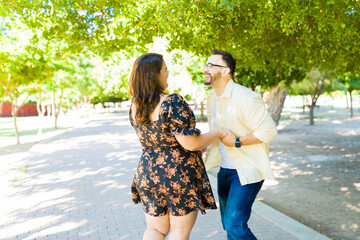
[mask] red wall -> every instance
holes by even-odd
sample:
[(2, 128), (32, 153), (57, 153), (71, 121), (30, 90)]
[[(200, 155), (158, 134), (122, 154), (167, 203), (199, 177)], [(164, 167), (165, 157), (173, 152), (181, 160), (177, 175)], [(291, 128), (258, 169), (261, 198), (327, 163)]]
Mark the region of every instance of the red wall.
[[(18, 116), (20, 117), (25, 116), (38, 116), (38, 113), (36, 108), (36, 104), (26, 104), (22, 106), (21, 106), (18, 112)], [(11, 117), (11, 104), (9, 103), (4, 103), (2, 104), (1, 115), (3, 117)]]

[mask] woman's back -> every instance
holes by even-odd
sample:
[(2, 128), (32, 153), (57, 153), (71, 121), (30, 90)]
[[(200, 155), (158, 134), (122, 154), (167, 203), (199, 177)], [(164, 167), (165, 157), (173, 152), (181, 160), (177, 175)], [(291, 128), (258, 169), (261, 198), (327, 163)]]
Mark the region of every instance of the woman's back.
[(132, 194), (134, 203), (142, 202), (144, 209), (148, 214), (156, 216), (168, 211), (173, 215), (178, 216), (182, 216), (196, 210), (201, 210), (203, 213), (206, 208), (216, 209), (215, 203), (199, 151), (190, 151), (183, 148), (176, 139), (174, 135), (199, 135), (201, 131), (195, 128), (195, 117), (189, 106), (181, 96), (177, 94), (172, 94), (167, 96), (160, 105), (158, 119), (147, 124), (140, 125), (136, 124), (133, 118), (134, 113), (130, 112), (130, 121), (138, 136), (143, 149), (143, 153), (134, 180), (132, 187)]
[[(154, 114), (152, 116), (151, 123), (142, 125), (138, 124), (134, 121), (134, 114), (131, 108), (129, 115), (131, 124), (135, 129), (143, 149), (155, 148), (162, 147), (166, 148), (171, 147), (179, 147), (180, 145), (174, 136), (178, 131), (184, 131), (178, 128), (186, 128), (191, 130), (191, 134), (200, 134), (200, 130), (195, 128), (195, 117), (190, 108), (180, 95), (176, 94), (172, 94), (170, 95), (166, 95), (159, 104), (159, 106), (154, 110)], [(188, 136), (189, 134), (183, 134)]]

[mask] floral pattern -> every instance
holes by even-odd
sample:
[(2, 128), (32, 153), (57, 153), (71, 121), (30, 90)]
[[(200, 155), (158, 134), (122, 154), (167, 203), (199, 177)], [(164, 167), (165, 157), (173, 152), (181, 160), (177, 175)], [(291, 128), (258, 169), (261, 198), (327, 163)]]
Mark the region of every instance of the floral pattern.
[(185, 135), (200, 135), (200, 130), (195, 128), (195, 117), (191, 109), (184, 99), (179, 94), (170, 94), (161, 104), (159, 114), (159, 120), (143, 125), (137, 125), (132, 118), (131, 109), (129, 114), (131, 124), (134, 128), (139, 138), (143, 151), (131, 188), (132, 192), (132, 199), (135, 204), (141, 202), (146, 213), (153, 216), (161, 216), (169, 213), (175, 216), (183, 216), (193, 211), (200, 210), (205, 215), (205, 209), (216, 209), (215, 201), (207, 174), (199, 151), (190, 151), (183, 148), (177, 141), (175, 137), (176, 134)]

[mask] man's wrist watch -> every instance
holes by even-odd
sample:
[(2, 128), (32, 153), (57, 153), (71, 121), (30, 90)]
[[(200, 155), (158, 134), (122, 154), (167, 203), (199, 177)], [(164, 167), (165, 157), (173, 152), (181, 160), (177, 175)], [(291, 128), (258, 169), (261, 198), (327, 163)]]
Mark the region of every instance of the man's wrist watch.
[(236, 138), (235, 143), (235, 147), (237, 148), (241, 148), (241, 145), (240, 138)]

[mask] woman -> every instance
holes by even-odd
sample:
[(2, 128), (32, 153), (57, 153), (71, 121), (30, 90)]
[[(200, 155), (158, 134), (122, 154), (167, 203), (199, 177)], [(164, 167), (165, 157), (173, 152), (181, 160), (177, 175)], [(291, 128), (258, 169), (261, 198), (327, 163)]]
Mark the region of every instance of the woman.
[(201, 154), (199, 150), (203, 149), (219, 138), (226, 135), (226, 131), (216, 130), (200, 135), (200, 130), (195, 128), (195, 118), (193, 112), (183, 98), (177, 94), (165, 95), (164, 91), (167, 87), (168, 70), (161, 54), (148, 53), (142, 55), (135, 61), (129, 82), (130, 93), (133, 97), (129, 115), (131, 124), (134, 128), (139, 138), (143, 151), (132, 185), (132, 199), (135, 204), (141, 202), (146, 216), (147, 228), (142, 239), (165, 239), (170, 229), (169, 240), (175, 240), (189, 239), (190, 233), (200, 210), (205, 215), (205, 209), (216, 209), (216, 205), (208, 178), (201, 158)]

